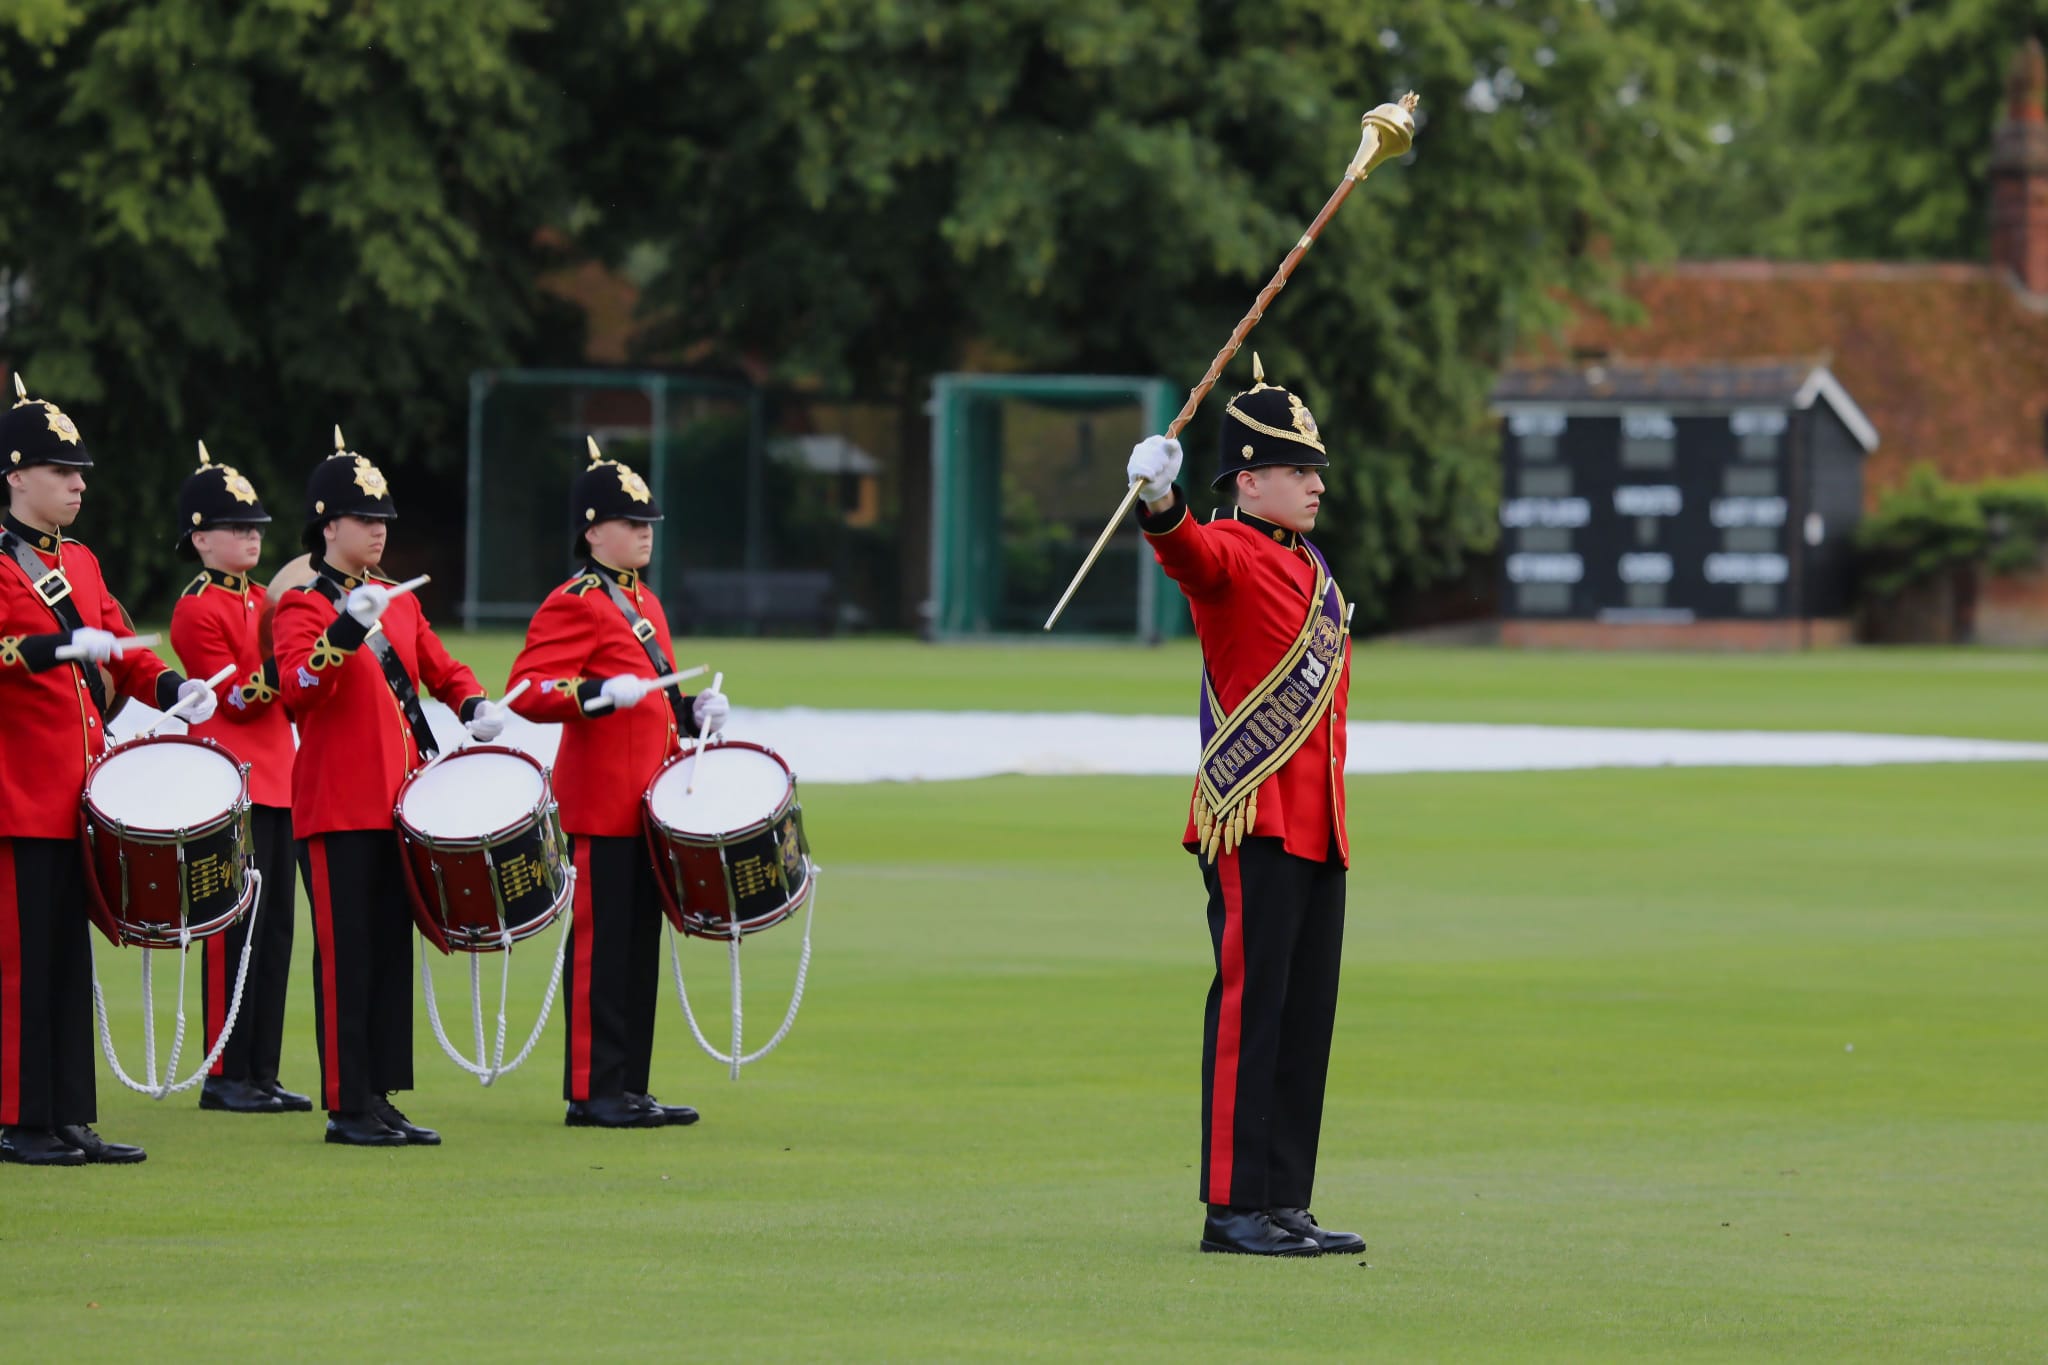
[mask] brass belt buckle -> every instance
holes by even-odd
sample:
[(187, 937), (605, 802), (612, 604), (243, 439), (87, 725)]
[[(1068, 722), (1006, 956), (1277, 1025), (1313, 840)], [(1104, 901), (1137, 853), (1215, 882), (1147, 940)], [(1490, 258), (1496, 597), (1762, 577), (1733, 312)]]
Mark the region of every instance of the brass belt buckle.
[(55, 569), (32, 584), (33, 589), (46, 606), (52, 607), (72, 594), (72, 586), (61, 569)]
[(653, 638), (655, 629), (650, 620), (643, 617), (632, 627), (632, 631), (636, 638), (643, 643)]

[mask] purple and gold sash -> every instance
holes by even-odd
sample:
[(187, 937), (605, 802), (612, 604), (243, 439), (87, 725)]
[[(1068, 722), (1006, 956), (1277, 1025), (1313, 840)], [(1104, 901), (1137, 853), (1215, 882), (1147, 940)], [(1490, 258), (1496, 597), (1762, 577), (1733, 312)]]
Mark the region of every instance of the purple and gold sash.
[(1255, 825), (1258, 786), (1296, 753), (1328, 712), (1341, 680), (1346, 630), (1345, 602), (1320, 552), (1305, 542), (1317, 573), (1308, 614), (1293, 644), (1277, 665), (1226, 718), (1205, 667), (1200, 689), (1199, 716), (1203, 746), (1192, 809), (1202, 856), (1211, 860), (1236, 848)]

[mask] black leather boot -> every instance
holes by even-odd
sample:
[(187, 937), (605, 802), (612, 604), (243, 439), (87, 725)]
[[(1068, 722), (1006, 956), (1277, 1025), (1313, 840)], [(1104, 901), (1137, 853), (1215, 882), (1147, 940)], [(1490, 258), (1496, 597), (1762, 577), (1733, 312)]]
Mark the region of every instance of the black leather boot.
[(0, 1162), (37, 1166), (74, 1166), (86, 1164), (87, 1158), (83, 1151), (46, 1129), (15, 1126), (0, 1128)]
[(602, 1096), (569, 1103), (565, 1117), (565, 1125), (575, 1127), (626, 1128), (649, 1128), (665, 1126), (668, 1121), (658, 1107), (644, 1107), (623, 1096)]
[(680, 1105), (674, 1106), (661, 1104), (655, 1097), (627, 1092), (624, 1098), (642, 1111), (657, 1112), (663, 1116), (666, 1126), (688, 1126), (699, 1121), (700, 1116), (694, 1108)]
[(58, 1139), (82, 1151), (88, 1164), (134, 1164), (146, 1161), (146, 1153), (142, 1147), (107, 1142), (87, 1124), (59, 1125), (51, 1130)]
[(309, 1096), (285, 1089), (274, 1079), (255, 1083), (267, 1093), (279, 1101), (285, 1112), (310, 1112), (312, 1106)]
[(351, 1113), (330, 1111), (324, 1141), (333, 1144), (378, 1147), (393, 1147), (406, 1145), (406, 1138), (404, 1134), (388, 1126), (373, 1113)]
[(373, 1114), (388, 1127), (400, 1133), (409, 1145), (440, 1145), (442, 1140), (439, 1132), (415, 1124), (393, 1105), (385, 1095), (373, 1107)]
[(1317, 1256), (1321, 1250), (1314, 1241), (1282, 1228), (1264, 1211), (1209, 1204), (1201, 1244), (1202, 1252), (1274, 1256)]
[(203, 1110), (243, 1113), (285, 1113), (284, 1105), (267, 1091), (246, 1081), (224, 1077), (210, 1076), (204, 1081), (198, 1106)]
[(1324, 1254), (1351, 1254), (1364, 1252), (1367, 1248), (1366, 1240), (1356, 1233), (1324, 1230), (1308, 1210), (1301, 1208), (1278, 1207), (1268, 1211), (1272, 1221), (1282, 1229), (1315, 1242)]

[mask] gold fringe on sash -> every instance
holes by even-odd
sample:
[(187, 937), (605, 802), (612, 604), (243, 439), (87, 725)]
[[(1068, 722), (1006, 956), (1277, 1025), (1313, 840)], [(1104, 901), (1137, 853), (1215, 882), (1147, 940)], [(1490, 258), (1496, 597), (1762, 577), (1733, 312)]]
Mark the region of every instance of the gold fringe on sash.
[(1192, 798), (1191, 811), (1195, 827), (1196, 839), (1201, 856), (1210, 861), (1236, 851), (1256, 826), (1258, 807), (1256, 786), (1228, 810), (1219, 812), (1211, 808), (1198, 789)]

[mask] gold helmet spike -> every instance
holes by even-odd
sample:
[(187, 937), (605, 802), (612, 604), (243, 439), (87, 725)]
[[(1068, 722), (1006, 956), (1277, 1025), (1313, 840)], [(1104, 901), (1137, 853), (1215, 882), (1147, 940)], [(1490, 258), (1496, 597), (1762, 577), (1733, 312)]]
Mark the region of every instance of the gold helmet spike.
[(1253, 377), (1255, 385), (1264, 384), (1264, 375), (1262, 363), (1256, 350), (1253, 356)]
[(24, 381), (21, 372), (17, 370), (12, 375), (18, 400), (18, 404), (28, 402), (28, 397)]
[(337, 423), (333, 429), (335, 453), (340, 454), (345, 453), (346, 447), (341, 429)]
[(586, 435), (586, 444), (591, 465), (595, 466), (603, 461), (603, 457), (594, 436)]
[(199, 461), (202, 467), (210, 466), (210, 456), (203, 439), (197, 441)]

